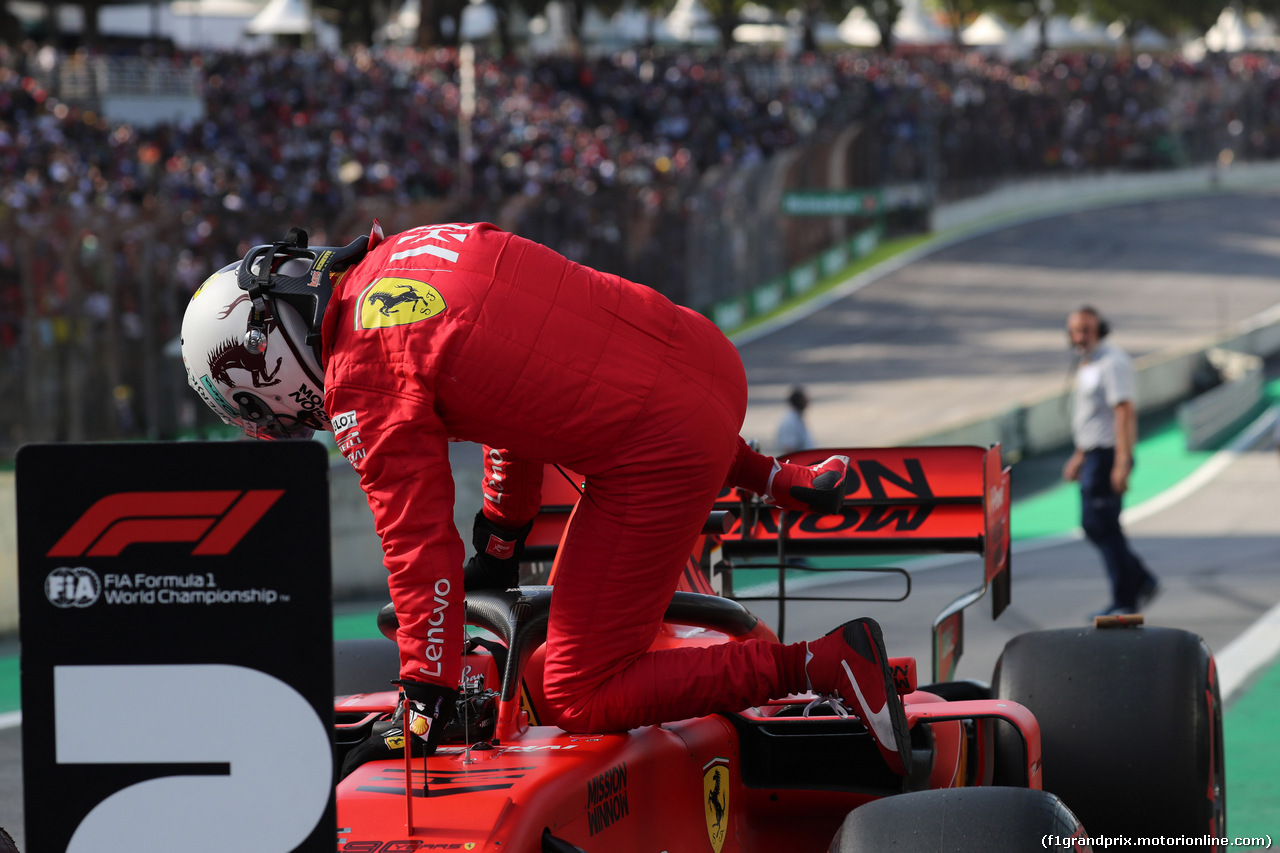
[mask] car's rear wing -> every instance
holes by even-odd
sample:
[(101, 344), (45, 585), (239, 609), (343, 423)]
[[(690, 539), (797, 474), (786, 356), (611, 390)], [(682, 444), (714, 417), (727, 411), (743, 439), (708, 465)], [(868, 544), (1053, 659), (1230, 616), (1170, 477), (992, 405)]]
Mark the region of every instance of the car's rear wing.
[[(821, 449), (794, 453), (786, 461), (804, 465), (819, 463), (835, 453), (850, 457), (843, 509), (837, 516), (789, 512), (756, 504), (724, 538), (725, 553), (740, 556), (776, 554), (779, 542), (785, 542), (789, 555), (934, 553), (965, 552), (991, 555), (986, 543), (993, 535), (991, 524), (1007, 517), (1007, 475), (1001, 472), (999, 448), (939, 447)], [(717, 509), (743, 510), (742, 493), (723, 495), (717, 502)], [(991, 501), (996, 511), (987, 511)]]
[[(808, 600), (860, 600), (787, 595), (787, 574), (793, 572), (850, 571), (886, 571), (855, 566), (805, 565), (796, 562), (805, 557), (836, 556), (972, 553), (983, 556), (984, 571), (981, 585), (950, 604), (934, 622), (934, 680), (951, 679), (963, 648), (963, 610), (991, 591), (993, 619), (1000, 614), (1010, 601), (1009, 470), (1002, 465), (1000, 445), (989, 448), (970, 446), (931, 446), (883, 448), (825, 448), (793, 453), (786, 460), (798, 464), (816, 464), (837, 453), (850, 457), (844, 506), (839, 514), (798, 513), (766, 506), (755, 496), (742, 490), (724, 490), (714, 507), (733, 516), (725, 533), (716, 532), (723, 560), (712, 557), (714, 549), (700, 548), (691, 565), (700, 564), (708, 576), (690, 589), (713, 588), (740, 601), (777, 600), (779, 605), (778, 635), (783, 635), (786, 602)], [(543, 507), (526, 542), (525, 560), (551, 561), (578, 496), (581, 477), (547, 465), (543, 487)], [(734, 564), (749, 560), (751, 568), (778, 569), (777, 595), (737, 596), (733, 588)]]
[[(734, 511), (739, 518), (722, 538), (723, 553), (732, 567), (735, 558), (750, 558), (753, 567), (778, 569), (777, 595), (735, 596), (731, 580), (721, 585), (725, 593), (740, 600), (778, 600), (780, 624), (788, 601), (843, 599), (789, 595), (786, 589), (787, 573), (831, 571), (888, 571), (841, 566), (814, 566), (797, 562), (805, 557), (958, 553), (973, 553), (983, 556), (984, 571), (981, 585), (952, 602), (934, 622), (934, 680), (952, 679), (963, 647), (963, 610), (991, 591), (993, 618), (998, 617), (1010, 601), (1010, 471), (1002, 465), (1000, 445), (987, 448), (968, 446), (931, 446), (883, 448), (824, 448), (790, 454), (785, 460), (797, 464), (817, 464), (836, 454), (850, 457), (844, 507), (836, 516), (790, 512), (763, 505), (756, 497), (742, 492), (721, 495), (715, 509)], [(761, 563), (764, 557), (775, 557), (775, 562)]]

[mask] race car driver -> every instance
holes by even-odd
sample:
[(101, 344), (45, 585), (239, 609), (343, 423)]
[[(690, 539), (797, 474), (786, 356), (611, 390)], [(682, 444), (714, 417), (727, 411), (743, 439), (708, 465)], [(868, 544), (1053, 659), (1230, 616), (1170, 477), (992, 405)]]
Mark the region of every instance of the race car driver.
[(722, 485), (742, 486), (787, 509), (835, 512), (842, 501), (847, 458), (836, 456), (807, 469), (755, 453), (739, 435), (748, 396), (744, 368), (735, 348), (709, 320), (644, 286), (574, 263), (545, 247), (483, 223), (428, 225), (385, 238), (376, 224), (371, 235), (343, 248), (310, 248), (301, 229), (212, 276), (194, 295), (183, 318), (182, 349), (190, 384), (223, 419), (265, 439), (332, 429), (341, 451), (358, 473), (381, 539), (399, 626), (400, 686), (410, 701), (410, 729), (433, 748), (453, 712), (463, 656), (464, 547), (453, 524), (454, 490), (446, 445), (451, 438), (485, 446), (484, 504), (476, 523), (477, 558), (468, 569), (471, 585), (513, 585), (523, 536), (539, 506), (543, 462), (561, 463), (586, 478), (586, 487), (560, 547), (547, 640), (545, 694), (557, 724), (569, 732), (611, 731), (743, 708), (794, 693), (838, 695), (863, 717), (891, 768), (905, 774), (910, 755), (907, 719), (895, 691), (879, 627), (870, 619), (854, 619), (817, 641), (784, 645), (756, 641), (650, 652), (688, 555)]

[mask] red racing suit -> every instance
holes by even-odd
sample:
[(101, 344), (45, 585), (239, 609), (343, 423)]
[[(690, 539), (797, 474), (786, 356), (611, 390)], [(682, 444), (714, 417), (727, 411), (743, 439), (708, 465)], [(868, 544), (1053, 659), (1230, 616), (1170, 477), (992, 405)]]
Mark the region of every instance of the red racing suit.
[(454, 490), (446, 443), (451, 439), (479, 442), (486, 449), (485, 513), (502, 525), (520, 526), (537, 512), (543, 462), (561, 463), (585, 477), (587, 486), (560, 553), (547, 642), (545, 694), (562, 727), (572, 731), (613, 730), (743, 707), (805, 688), (776, 645), (749, 641), (706, 648), (649, 652), (687, 556), (743, 445), (739, 435), (747, 399), (744, 368), (735, 348), (709, 320), (638, 284), (576, 264), (547, 248), (483, 223), (416, 227), (377, 244), (338, 282), (324, 318), (325, 400), (340, 448), (358, 473), (374, 515), (400, 625), (401, 677), (456, 688), (463, 654), (463, 544), (453, 523)]

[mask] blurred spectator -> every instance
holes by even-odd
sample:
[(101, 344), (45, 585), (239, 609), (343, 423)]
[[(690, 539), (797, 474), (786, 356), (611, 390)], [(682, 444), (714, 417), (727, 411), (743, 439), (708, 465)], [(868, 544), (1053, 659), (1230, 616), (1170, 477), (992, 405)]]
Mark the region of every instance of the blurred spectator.
[(796, 451), (812, 449), (815, 445), (813, 438), (804, 420), (804, 412), (810, 402), (804, 388), (796, 385), (791, 391), (787, 399), (788, 408), (780, 420), (777, 428), (776, 439), (779, 456), (786, 456)]

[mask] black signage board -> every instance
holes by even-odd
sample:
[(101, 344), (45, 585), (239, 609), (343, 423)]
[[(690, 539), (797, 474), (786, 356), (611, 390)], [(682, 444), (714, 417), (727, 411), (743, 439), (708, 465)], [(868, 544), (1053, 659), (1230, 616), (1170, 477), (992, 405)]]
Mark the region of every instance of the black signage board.
[(332, 774), (332, 613), (327, 454), (318, 442), (228, 442), (29, 445), (19, 451), (16, 467), (18, 525), (24, 793), (27, 853), (131, 851), (327, 851), (336, 848), (336, 812)]

